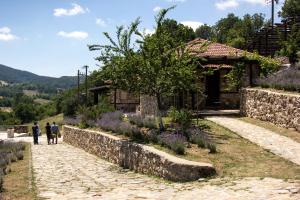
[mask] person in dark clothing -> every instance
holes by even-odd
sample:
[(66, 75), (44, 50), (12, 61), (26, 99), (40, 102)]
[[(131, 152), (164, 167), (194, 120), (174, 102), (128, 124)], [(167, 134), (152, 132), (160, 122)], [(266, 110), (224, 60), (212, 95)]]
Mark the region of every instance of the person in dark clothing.
[(39, 132), (39, 128), (36, 121), (35, 123), (34, 121), (34, 125), (32, 126), (32, 130), (34, 143), (35, 145), (38, 144), (38, 138)]
[(52, 138), (51, 129), (51, 127), (48, 121), (45, 128), (46, 129), (46, 133), (47, 137), (48, 145), (50, 145), (50, 141)]
[(58, 137), (59, 131), (59, 129), (58, 124), (57, 126), (55, 122), (53, 122), (52, 126), (51, 124), (51, 129), (52, 135), (53, 137), (52, 138), (52, 142), (54, 145), (54, 137), (56, 139), (55, 143), (57, 144)]

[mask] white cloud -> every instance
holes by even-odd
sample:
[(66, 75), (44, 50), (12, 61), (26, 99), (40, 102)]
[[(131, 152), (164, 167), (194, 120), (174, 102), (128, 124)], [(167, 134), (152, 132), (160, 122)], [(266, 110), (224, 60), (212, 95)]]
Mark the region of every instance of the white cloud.
[(154, 13), (155, 12), (159, 12), (162, 8), (159, 6), (155, 6), (157, 7), (153, 8)]
[(96, 19), (96, 24), (102, 27), (108, 26), (107, 25), (107, 24), (103, 19), (99, 18)]
[(11, 29), (7, 27), (3, 27), (1, 28), (0, 29), (0, 41), (9, 41), (18, 39), (19, 38), (11, 33)]
[(265, 5), (267, 4), (267, 1), (265, 0), (242, 0), (248, 3), (254, 4), (258, 4)]
[(74, 3), (71, 5), (74, 6), (70, 9), (58, 8), (54, 9), (54, 16), (58, 17), (63, 16), (72, 16), (80, 14), (83, 14), (90, 11), (89, 10), (88, 8), (84, 9), (79, 5)]
[(59, 31), (57, 35), (67, 38), (80, 39), (86, 39), (88, 37), (88, 33), (87, 32), (77, 31), (69, 32)]
[(202, 22), (194, 21), (184, 21), (180, 22), (180, 23), (193, 29), (194, 30), (195, 30), (200, 26), (204, 24)]
[(239, 2), (238, 4), (237, 0), (221, 0), (223, 1), (216, 2), (215, 5), (217, 9), (221, 10), (225, 10), (229, 8), (234, 8), (239, 6)]
[(148, 28), (144, 29), (144, 34), (147, 35), (151, 35), (155, 33), (155, 30), (153, 29), (146, 29)]

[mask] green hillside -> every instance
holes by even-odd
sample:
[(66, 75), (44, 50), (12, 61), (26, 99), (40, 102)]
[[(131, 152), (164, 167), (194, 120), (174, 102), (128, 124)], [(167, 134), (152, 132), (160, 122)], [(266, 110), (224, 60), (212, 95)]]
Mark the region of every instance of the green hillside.
[(23, 89), (36, 90), (43, 93), (54, 93), (56, 92), (58, 88), (65, 89), (67, 89), (75, 86), (76, 84), (76, 77), (74, 76), (65, 76), (58, 78), (44, 76), (40, 76), (30, 72), (19, 70), (0, 64), (0, 80), (8, 83), (18, 87), (19, 88)]

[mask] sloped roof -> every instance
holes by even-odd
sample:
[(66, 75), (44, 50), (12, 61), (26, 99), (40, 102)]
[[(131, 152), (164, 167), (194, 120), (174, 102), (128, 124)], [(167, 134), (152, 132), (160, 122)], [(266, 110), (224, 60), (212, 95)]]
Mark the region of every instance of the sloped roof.
[(192, 54), (201, 57), (205, 57), (220, 58), (224, 57), (237, 58), (243, 57), (243, 55), (246, 51), (232, 47), (231, 47), (227, 45), (209, 41), (204, 39), (198, 38), (187, 44), (187, 48), (191, 53)]
[(234, 67), (232, 65), (222, 64), (206, 64), (208, 65), (203, 65), (204, 68), (217, 68), (230, 69)]

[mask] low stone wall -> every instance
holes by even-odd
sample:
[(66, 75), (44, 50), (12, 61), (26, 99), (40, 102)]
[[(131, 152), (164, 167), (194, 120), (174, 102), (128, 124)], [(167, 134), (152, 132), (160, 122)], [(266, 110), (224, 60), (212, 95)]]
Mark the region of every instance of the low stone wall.
[(278, 92), (265, 89), (250, 88), (246, 88), (241, 90), (241, 97), (240, 110), (243, 115), (262, 120), (267, 121), (279, 126), (286, 128), (294, 128), (300, 131), (300, 94), (292, 93)]
[(161, 177), (173, 181), (192, 181), (197, 180), (200, 178), (207, 177), (215, 174), (216, 172), (212, 164), (195, 162), (181, 159), (151, 147), (127, 141), (106, 133), (95, 131), (81, 129), (69, 126), (63, 126), (63, 133), (64, 135), (63, 140), (67, 143), (84, 150), (108, 161), (117, 164), (122, 167), (142, 173)]
[(28, 129), (29, 129), (27, 125), (15, 125), (14, 128), (14, 132), (17, 133), (28, 133)]

